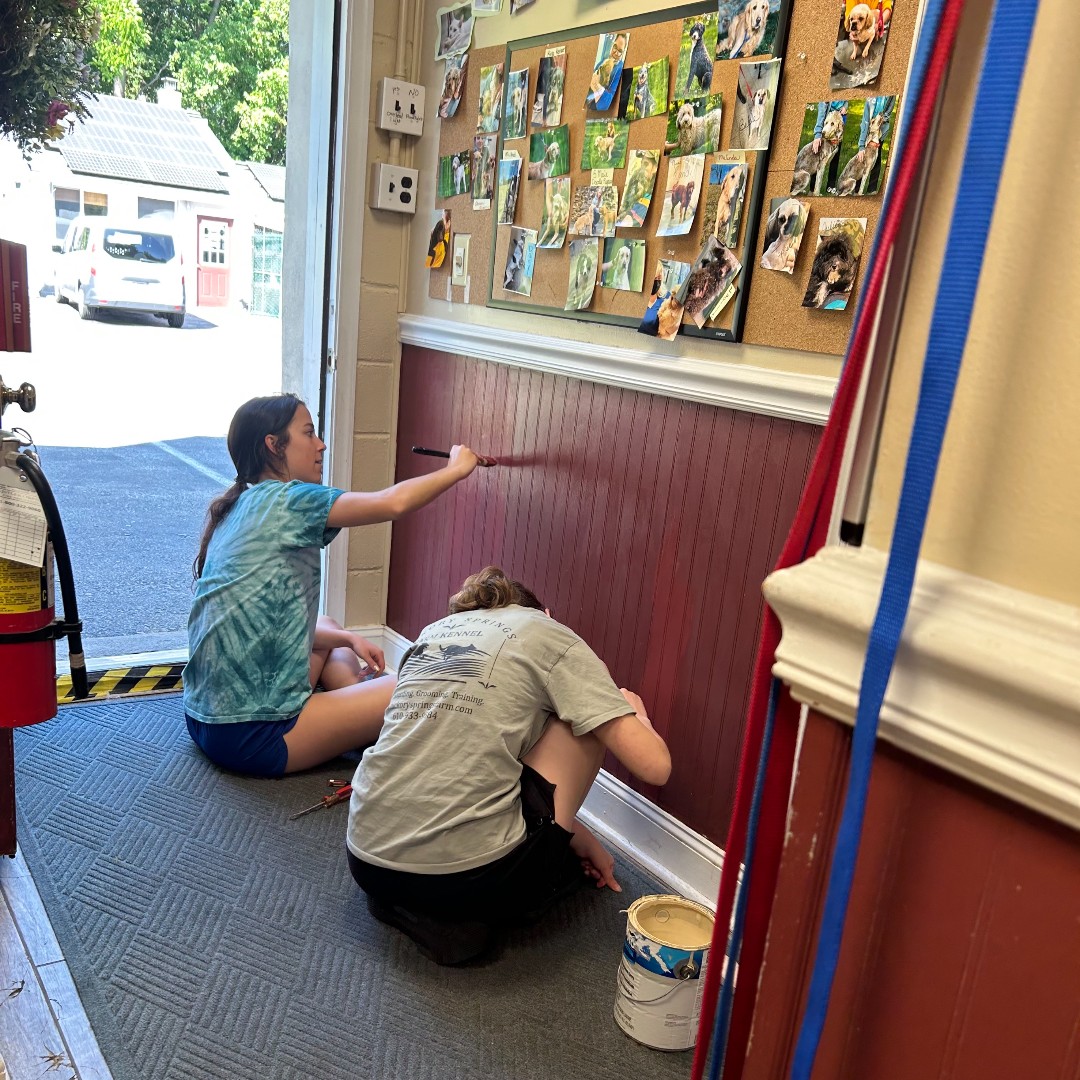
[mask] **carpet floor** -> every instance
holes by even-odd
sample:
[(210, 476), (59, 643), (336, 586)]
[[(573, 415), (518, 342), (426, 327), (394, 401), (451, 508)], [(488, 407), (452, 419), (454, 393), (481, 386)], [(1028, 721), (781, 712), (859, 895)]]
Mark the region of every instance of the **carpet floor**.
[(617, 868), (624, 893), (584, 889), (560, 905), (539, 926), (513, 933), (499, 953), (482, 963), (452, 970), (426, 961), (404, 935), (372, 919), (347, 869), (344, 845), (344, 804), (289, 822), (288, 815), (320, 799), (330, 777), (349, 778), (353, 767), (345, 762), (274, 781), (239, 778), (216, 769), (190, 744), (179, 695), (62, 707), (57, 719), (15, 733), (19, 839), (114, 1080), (359, 1080), (661, 1080), (688, 1076), (691, 1054), (653, 1051), (625, 1037), (612, 1018), (616, 972), (625, 931), (625, 909), (638, 896), (664, 890), (624, 863)]

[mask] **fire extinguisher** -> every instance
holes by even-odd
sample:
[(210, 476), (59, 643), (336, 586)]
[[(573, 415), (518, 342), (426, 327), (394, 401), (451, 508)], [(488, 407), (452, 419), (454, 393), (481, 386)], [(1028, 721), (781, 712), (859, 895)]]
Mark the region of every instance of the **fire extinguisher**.
[[(53, 493), (28, 440), (13, 431), (0, 430), (0, 537), (7, 555), (0, 555), (0, 686), (5, 687), (0, 709), (0, 729), (22, 727), (50, 719), (57, 714), (55, 640), (67, 636), (74, 697), (88, 697), (87, 678), (73, 576), (65, 533)], [(6, 388), (0, 377), (0, 417), (8, 404), (18, 403), (24, 412), (32, 412), (36, 403), (35, 389), (25, 382), (18, 390)], [(55, 618), (53, 575), (54, 557), (64, 605), (64, 619)], [(26, 560), (29, 552), (42, 551), (40, 565)], [(45, 519), (44, 536), (39, 526), (42, 511)]]

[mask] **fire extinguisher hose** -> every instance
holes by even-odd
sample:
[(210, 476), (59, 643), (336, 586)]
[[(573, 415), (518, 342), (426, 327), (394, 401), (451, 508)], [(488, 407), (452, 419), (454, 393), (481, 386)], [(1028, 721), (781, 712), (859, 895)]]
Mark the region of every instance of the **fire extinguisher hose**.
[(44, 512), (54, 552), (64, 609), (64, 620), (61, 629), (68, 639), (73, 695), (76, 700), (89, 697), (88, 681), (81, 637), (81, 623), (78, 614), (74, 580), (66, 537), (58, 508), (50, 486), (35, 458), (23, 452), (16, 457), (15, 466), (24, 472), (35, 489)]

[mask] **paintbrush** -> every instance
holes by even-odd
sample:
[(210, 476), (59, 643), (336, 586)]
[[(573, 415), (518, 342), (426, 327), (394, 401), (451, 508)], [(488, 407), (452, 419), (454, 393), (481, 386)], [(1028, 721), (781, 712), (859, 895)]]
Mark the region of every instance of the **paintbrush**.
[[(411, 449), (414, 454), (443, 458), (449, 459), (450, 455), (449, 451), (435, 449), (419, 446), (412, 446)], [(493, 457), (477, 454), (478, 464), (483, 467), (489, 467), (497, 465), (498, 461)]]

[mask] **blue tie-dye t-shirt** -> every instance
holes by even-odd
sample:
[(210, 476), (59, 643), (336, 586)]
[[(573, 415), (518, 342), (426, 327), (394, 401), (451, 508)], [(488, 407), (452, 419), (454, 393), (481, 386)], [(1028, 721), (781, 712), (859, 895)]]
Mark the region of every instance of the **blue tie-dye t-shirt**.
[(342, 490), (318, 484), (265, 480), (245, 490), (210, 539), (204, 571), (198, 582), (188, 624), (190, 658), (184, 673), (184, 708), (192, 718), (207, 723), (280, 720), (297, 715), (310, 695), (309, 662), (318, 611), (321, 575), (321, 551), (339, 531), (326, 526), (327, 515)]

